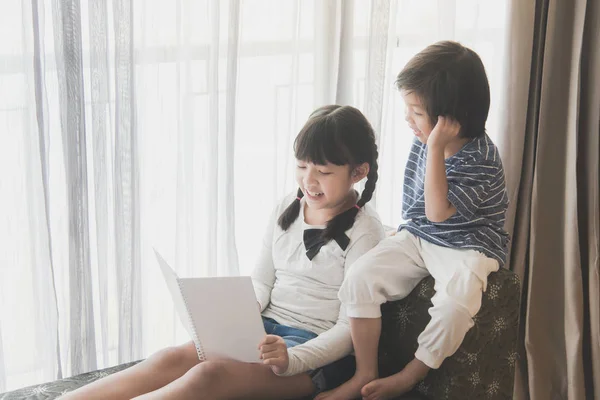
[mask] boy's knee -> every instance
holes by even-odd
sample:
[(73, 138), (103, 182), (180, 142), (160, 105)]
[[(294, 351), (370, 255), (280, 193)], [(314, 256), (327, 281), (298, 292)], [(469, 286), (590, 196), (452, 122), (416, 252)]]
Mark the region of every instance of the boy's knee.
[(370, 290), (370, 282), (372, 278), (372, 273), (371, 269), (373, 261), (368, 257), (363, 256), (354, 263), (348, 271), (345, 277), (340, 294), (344, 292), (360, 293)]
[(364, 281), (365, 276), (369, 273), (369, 268), (371, 264), (370, 260), (363, 256), (356, 261), (351, 267), (348, 272), (345, 279), (351, 282), (360, 281)]

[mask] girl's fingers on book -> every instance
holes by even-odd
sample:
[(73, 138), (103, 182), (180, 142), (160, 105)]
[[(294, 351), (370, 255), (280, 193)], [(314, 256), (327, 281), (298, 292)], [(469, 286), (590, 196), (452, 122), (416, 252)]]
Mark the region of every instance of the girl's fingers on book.
[(263, 360), (267, 361), (268, 360), (276, 360), (281, 359), (282, 355), (280, 351), (271, 351), (273, 352), (263, 353), (262, 356)]
[(265, 344), (271, 344), (279, 341), (283, 341), (283, 340), (280, 336), (274, 335), (266, 335), (265, 340)]
[(273, 344), (269, 345), (262, 345), (260, 349), (263, 354), (271, 352), (277, 350), (279, 350), (281, 346), (280, 346), (276, 344)]
[(278, 366), (282, 364), (283, 360), (277, 357), (273, 358), (268, 358), (263, 360), (263, 364), (267, 365), (271, 365)]
[(280, 340), (283, 342), (283, 339), (280, 337), (276, 335), (266, 335), (263, 339), (259, 345), (259, 350), (261, 347), (262, 346), (268, 344), (272, 344)]
[(284, 360), (280, 359), (270, 359), (268, 363), (266, 362), (265, 361), (265, 365), (269, 366), (277, 375), (286, 371), (288, 367), (288, 365)]

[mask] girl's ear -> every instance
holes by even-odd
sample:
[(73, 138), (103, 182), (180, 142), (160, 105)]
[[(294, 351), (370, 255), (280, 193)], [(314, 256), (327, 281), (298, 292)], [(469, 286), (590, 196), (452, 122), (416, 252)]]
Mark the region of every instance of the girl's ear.
[(365, 162), (365, 163), (362, 164), (354, 168), (351, 174), (351, 176), (353, 183), (356, 183), (360, 181), (365, 178), (368, 174), (370, 169), (369, 164)]

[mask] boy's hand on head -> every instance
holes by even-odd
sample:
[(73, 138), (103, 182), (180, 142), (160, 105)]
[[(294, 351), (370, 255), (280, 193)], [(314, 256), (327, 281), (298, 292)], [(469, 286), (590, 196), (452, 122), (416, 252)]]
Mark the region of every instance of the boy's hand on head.
[(287, 371), (289, 364), (289, 357), (287, 347), (284, 341), (281, 337), (274, 335), (266, 335), (262, 342), (260, 343), (259, 348), (261, 354), (260, 356), (264, 363), (262, 364), (269, 365), (275, 374), (281, 374)]
[(427, 140), (427, 145), (430, 147), (436, 147), (443, 149), (451, 142), (459, 137), (461, 126), (459, 122), (453, 118), (449, 117), (439, 116), (436, 124), (434, 128), (431, 132)]

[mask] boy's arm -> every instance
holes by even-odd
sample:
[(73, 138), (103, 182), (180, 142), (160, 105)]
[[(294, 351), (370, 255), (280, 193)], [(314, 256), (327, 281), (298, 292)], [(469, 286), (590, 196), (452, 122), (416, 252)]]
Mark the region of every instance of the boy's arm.
[(448, 199), (448, 182), (445, 167), (444, 147), (435, 146), (428, 146), (427, 160), (425, 182), (425, 208), (427, 219), (437, 223), (445, 221), (456, 213), (456, 208), (452, 205)]
[(443, 222), (455, 214), (457, 210), (448, 199), (448, 195), (449, 189), (445, 166), (445, 156), (444, 152), (447, 145), (454, 140), (456, 140), (460, 131), (460, 125), (456, 120), (447, 117), (439, 116), (436, 125), (430, 134), (427, 140), (427, 160), (425, 182), (425, 209), (427, 218), (432, 222)]

